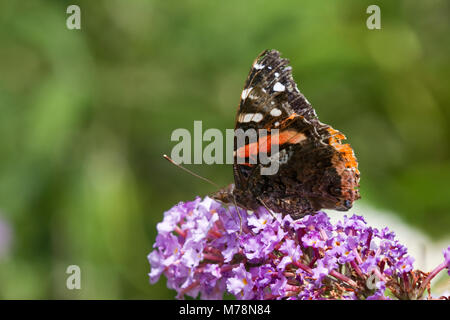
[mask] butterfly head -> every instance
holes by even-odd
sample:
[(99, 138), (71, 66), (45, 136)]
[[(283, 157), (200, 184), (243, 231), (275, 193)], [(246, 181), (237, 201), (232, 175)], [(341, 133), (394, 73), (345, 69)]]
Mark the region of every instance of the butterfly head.
[(329, 194), (334, 200), (334, 204), (329, 207), (339, 211), (346, 211), (352, 208), (354, 201), (360, 199), (359, 189), (359, 173), (357, 170), (345, 168), (337, 167), (336, 170), (338, 177), (334, 180), (337, 186), (333, 186), (329, 187)]

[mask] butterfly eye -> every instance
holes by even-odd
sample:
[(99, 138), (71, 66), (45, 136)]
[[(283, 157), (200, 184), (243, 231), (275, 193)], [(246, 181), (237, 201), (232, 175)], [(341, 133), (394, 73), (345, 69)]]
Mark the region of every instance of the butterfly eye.
[(352, 206), (352, 204), (350, 200), (345, 200), (344, 202), (344, 206), (348, 209), (350, 209)]

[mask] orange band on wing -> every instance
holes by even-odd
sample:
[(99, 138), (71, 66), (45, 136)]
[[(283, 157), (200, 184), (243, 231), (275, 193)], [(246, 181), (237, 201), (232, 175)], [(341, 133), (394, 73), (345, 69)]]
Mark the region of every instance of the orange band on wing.
[(344, 158), (346, 168), (354, 168), (358, 174), (359, 173), (357, 160), (354, 155), (353, 149), (351, 148), (350, 144), (342, 144), (341, 140), (345, 140), (346, 138), (344, 134), (330, 127), (327, 129), (331, 136), (329, 139), (329, 144), (335, 148)]
[(268, 135), (260, 138), (257, 142), (251, 143), (239, 148), (236, 152), (236, 156), (240, 158), (249, 158), (253, 157), (261, 152), (267, 154), (271, 151), (272, 141), (272, 136), (275, 138), (273, 144), (283, 145), (287, 143), (292, 144), (296, 144), (301, 142), (306, 139), (306, 135), (293, 129), (288, 129), (290, 130), (285, 130), (278, 134), (274, 135)]

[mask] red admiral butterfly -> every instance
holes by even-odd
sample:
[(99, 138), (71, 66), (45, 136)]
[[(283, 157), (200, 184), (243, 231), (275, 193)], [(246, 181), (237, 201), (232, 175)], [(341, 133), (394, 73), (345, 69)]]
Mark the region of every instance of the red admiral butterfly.
[(295, 219), (315, 212), (323, 208), (345, 211), (351, 208), (354, 201), (360, 198), (359, 191), (359, 177), (358, 164), (351, 146), (340, 142), (346, 138), (342, 133), (319, 121), (314, 110), (306, 98), (300, 93), (292, 76), (291, 68), (287, 59), (280, 58), (280, 53), (275, 50), (266, 50), (257, 57), (252, 66), (243, 90), (236, 118), (235, 129), (266, 129), (269, 136), (271, 130), (278, 129), (278, 155), (271, 158), (278, 162), (279, 168), (277, 173), (272, 175), (262, 175), (258, 169), (261, 164), (240, 163), (236, 160), (239, 155), (248, 158), (258, 156), (260, 141), (252, 149), (248, 144), (240, 147), (235, 142), (233, 171), (235, 183), (215, 193), (214, 198), (226, 203), (235, 203), (244, 208), (253, 210), (263, 205), (273, 211), (291, 215)]

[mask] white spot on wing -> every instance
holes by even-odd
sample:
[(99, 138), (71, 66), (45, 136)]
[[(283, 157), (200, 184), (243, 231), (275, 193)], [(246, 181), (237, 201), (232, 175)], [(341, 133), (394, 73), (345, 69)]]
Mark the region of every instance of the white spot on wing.
[(253, 88), (252, 87), (250, 88), (244, 89), (242, 92), (241, 96), (242, 100), (245, 100), (248, 96), (250, 92)]
[(282, 113), (282, 111), (280, 109), (276, 108), (275, 108), (270, 111), (270, 115), (274, 116), (272, 117), (277, 117), (281, 115)]
[(252, 121), (255, 122), (259, 122), (263, 119), (263, 115), (260, 113), (256, 113), (253, 118)]
[(247, 123), (251, 121), (251, 120), (254, 115), (253, 113), (247, 113), (246, 115), (245, 113), (242, 121), (243, 123)]
[(265, 66), (261, 64), (255, 63), (254, 65), (254, 69), (259, 70), (263, 69)]
[(285, 86), (279, 82), (275, 83), (275, 84), (273, 88), (274, 91), (279, 92), (283, 92), (285, 90)]
[(262, 120), (263, 119), (263, 115), (260, 113), (247, 113), (245, 114), (240, 114), (238, 120), (238, 122), (243, 123), (254, 122), (258, 122)]

